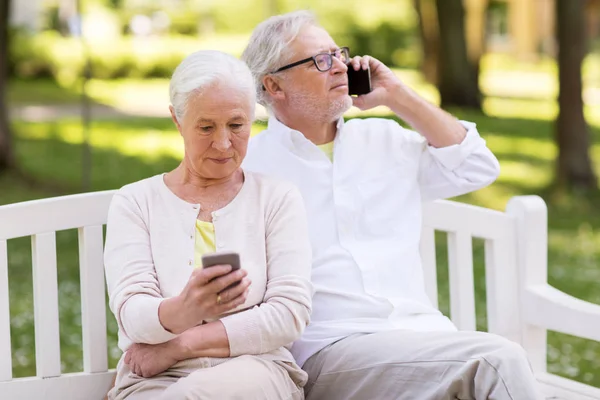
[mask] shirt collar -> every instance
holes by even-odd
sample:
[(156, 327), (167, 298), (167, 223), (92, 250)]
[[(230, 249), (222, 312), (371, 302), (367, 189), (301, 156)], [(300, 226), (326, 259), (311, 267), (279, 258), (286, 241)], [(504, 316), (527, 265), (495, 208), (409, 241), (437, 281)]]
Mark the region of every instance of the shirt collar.
[[(268, 124), (268, 130), (274, 132), (275, 134), (282, 142), (287, 147), (291, 149), (305, 146), (314, 146), (314, 144), (304, 136), (301, 132), (288, 127), (274, 116), (273, 115), (269, 117)], [(334, 142), (338, 143), (341, 139), (341, 133), (345, 123), (344, 118), (340, 117), (337, 122), (336, 127), (337, 132), (335, 137)]]

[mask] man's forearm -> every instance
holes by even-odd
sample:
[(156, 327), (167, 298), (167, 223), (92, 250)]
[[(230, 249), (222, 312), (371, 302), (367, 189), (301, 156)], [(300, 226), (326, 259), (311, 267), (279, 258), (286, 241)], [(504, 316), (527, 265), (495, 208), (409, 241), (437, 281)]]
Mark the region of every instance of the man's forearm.
[(176, 358), (181, 361), (182, 360), (201, 357), (209, 357), (224, 358), (230, 356), (229, 342), (224, 325), (219, 321), (215, 321), (209, 323), (190, 328), (174, 339), (172, 344), (174, 349)]
[(390, 101), (387, 105), (391, 110), (414, 129), (426, 138), (429, 144), (437, 148), (445, 147), (461, 143), (466, 135), (466, 129), (452, 116), (438, 107), (430, 103), (402, 84), (401, 83), (390, 92)]

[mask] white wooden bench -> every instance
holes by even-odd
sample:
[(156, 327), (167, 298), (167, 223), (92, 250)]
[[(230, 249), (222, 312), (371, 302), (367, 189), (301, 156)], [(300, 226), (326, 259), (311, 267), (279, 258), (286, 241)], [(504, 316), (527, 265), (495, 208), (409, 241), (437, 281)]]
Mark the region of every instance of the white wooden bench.
[[(106, 221), (107, 211), (113, 192), (108, 191), (61, 197), (0, 206), (0, 398), (9, 400), (30, 399), (103, 399), (111, 384), (115, 371), (108, 370), (105, 307), (105, 287), (102, 257), (103, 245), (103, 225)], [(425, 206), (422, 240), (422, 253), (428, 294), (436, 305), (438, 294), (436, 280), (435, 230), (447, 232), (448, 244), (451, 318), (461, 330), (475, 330), (475, 319), (472, 238), (485, 239), (485, 250), (488, 330), (520, 343), (527, 350), (533, 367), (548, 398), (565, 399), (600, 399), (600, 389), (546, 373), (546, 331), (551, 330), (600, 341), (600, 306), (584, 302), (559, 291), (547, 284), (547, 208), (539, 196), (514, 197), (509, 203), (505, 213), (448, 201), (439, 201)], [(36, 377), (12, 379), (10, 323), (8, 284), (7, 239), (32, 236), (33, 265)], [(84, 357), (83, 372), (61, 375), (58, 306), (56, 246), (55, 232), (74, 228), (79, 231), (83, 353)]]

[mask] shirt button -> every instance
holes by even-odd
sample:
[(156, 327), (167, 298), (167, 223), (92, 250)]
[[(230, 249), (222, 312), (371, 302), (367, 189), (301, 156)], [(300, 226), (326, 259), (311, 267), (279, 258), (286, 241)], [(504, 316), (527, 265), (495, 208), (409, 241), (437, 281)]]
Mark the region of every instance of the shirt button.
[(190, 259), (188, 265), (192, 266), (190, 265), (192, 265), (192, 261)]
[(190, 239), (193, 239), (193, 235), (190, 235)]
[(223, 248), (224, 247), (224, 243), (223, 242), (219, 242), (218, 245), (219, 248)]

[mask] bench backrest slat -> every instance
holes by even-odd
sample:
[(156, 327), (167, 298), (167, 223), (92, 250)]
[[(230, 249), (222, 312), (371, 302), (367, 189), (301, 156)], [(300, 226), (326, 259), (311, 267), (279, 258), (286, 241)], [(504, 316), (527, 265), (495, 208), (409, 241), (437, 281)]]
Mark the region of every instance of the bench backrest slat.
[(450, 298), (450, 313), (453, 323), (461, 330), (475, 330), (476, 328), (473, 268), (472, 238), (469, 232), (461, 231), (448, 233), (447, 239), (448, 243), (448, 255)]
[(2, 360), (0, 363), (0, 382), (4, 381), (8, 381), (12, 379), (12, 369), (11, 344), (10, 321), (9, 295), (8, 276), (7, 242), (7, 240), (0, 240), (0, 353), (2, 356)]
[[(515, 251), (515, 222), (513, 217), (502, 212), (449, 201), (441, 200), (424, 205), (423, 211), (423, 233), (421, 237), (429, 241), (434, 240), (433, 230), (447, 232), (448, 236), (450, 311), (452, 321), (462, 330), (474, 330), (476, 326), (472, 245), (472, 238), (482, 238), (485, 242), (486, 286), (488, 325), (488, 331), (504, 335), (520, 343), (520, 336), (514, 332), (518, 327), (520, 322), (518, 318), (519, 304), (518, 268)], [(436, 288), (435, 271), (436, 266), (435, 253), (432, 249), (436, 246), (429, 242), (421, 244), (421, 250), (426, 288)]]
[(435, 234), (435, 230), (428, 226), (423, 226), (421, 231), (420, 248), (420, 252), (422, 261), (423, 275), (426, 292), (433, 306), (438, 308), (438, 297), (436, 259)]
[(84, 371), (90, 373), (107, 371), (107, 336), (105, 306), (105, 293), (103, 259), (103, 229), (101, 225), (79, 228), (79, 247), (80, 269), (83, 350), (84, 360)]
[(486, 280), (488, 331), (505, 337), (518, 343), (522, 343), (521, 327), (522, 323), (520, 314), (521, 310), (520, 303), (520, 290), (518, 282), (518, 269), (516, 265), (515, 239), (514, 234), (502, 237), (495, 240), (485, 240), (485, 249)]
[(61, 375), (59, 323), (56, 242), (56, 232), (46, 232), (32, 236), (32, 251), (34, 303), (35, 343), (37, 376), (43, 378), (59, 376)]

